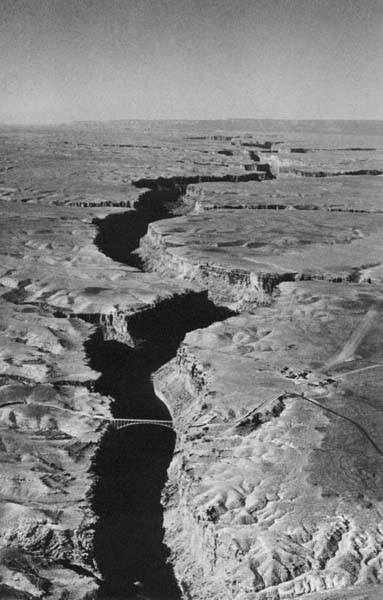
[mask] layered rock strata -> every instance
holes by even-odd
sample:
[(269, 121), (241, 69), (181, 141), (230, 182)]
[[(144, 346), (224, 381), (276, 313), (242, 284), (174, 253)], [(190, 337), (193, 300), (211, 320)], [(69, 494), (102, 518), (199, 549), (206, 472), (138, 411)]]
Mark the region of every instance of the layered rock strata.
[(95, 449), (103, 436), (105, 425), (103, 418), (109, 415), (108, 400), (89, 390), (99, 375), (86, 365), (83, 344), (93, 328), (77, 319), (70, 320), (54, 317), (51, 311), (27, 302), (17, 306), (1, 299), (0, 404), (1, 515), (0, 544), (1, 561), (0, 572), (0, 597), (27, 600), (47, 597), (61, 599), (71, 588), (71, 598), (78, 600), (96, 593), (100, 575), (94, 560), (93, 547), (93, 535), (95, 520), (90, 501), (94, 480), (89, 470)]
[[(378, 147), (368, 158), (363, 150), (348, 152), (349, 159), (331, 149), (319, 153), (300, 142), (307, 152), (290, 153), (291, 143), (260, 140), (259, 136), (220, 133), (186, 136), (172, 124), (144, 127), (132, 124), (128, 130), (103, 127), (19, 130), (3, 133), (0, 175), (1, 219), (1, 258), (0, 450), (2, 465), (0, 544), (0, 597), (11, 600), (83, 600), (125, 590), (165, 554), (153, 545), (161, 543), (161, 512), (158, 499), (171, 449), (153, 455), (154, 468), (142, 459), (139, 443), (157, 445), (161, 437), (111, 433), (108, 425), (113, 418), (127, 418), (134, 397), (143, 416), (153, 416), (151, 402), (163, 400), (173, 414), (179, 439), (165, 492), (167, 541), (183, 596), (197, 599), (275, 600), (285, 598), (379, 600), (382, 588), (381, 411), (379, 392), (382, 369), (381, 348), (381, 178), (363, 176), (306, 179), (290, 175), (294, 170), (313, 175), (380, 171)], [(165, 565), (157, 566), (149, 596), (159, 596)], [(132, 495), (153, 512), (150, 516), (125, 500)], [(219, 323), (229, 314), (209, 301), (244, 313)], [(152, 390), (151, 372), (162, 365), (154, 379), (157, 397)], [(279, 167), (289, 175), (272, 180)], [(151, 222), (138, 254), (134, 250)], [(166, 365), (188, 330), (175, 358)], [(167, 594), (178, 595), (171, 580)], [(139, 460), (143, 475), (133, 473)], [(141, 273), (142, 263), (153, 273)]]
[(382, 491), (383, 439), (380, 391), (383, 368), (381, 343), (382, 329), (382, 296), (380, 286), (308, 283), (281, 285), (281, 295), (271, 308), (259, 309), (256, 314), (244, 314), (187, 335), (174, 360), (158, 372), (155, 378), (155, 390), (171, 407), (178, 434), (178, 450), (173, 460), (167, 494), (166, 539), (172, 550), (177, 576), (186, 595), (192, 598), (217, 597), (231, 599), (277, 600), (284, 598), (378, 598), (383, 566)]
[(369, 212), (378, 213), (383, 211), (382, 195), (383, 191), (383, 178), (378, 177), (369, 179), (367, 186), (365, 177), (350, 177), (344, 176), (333, 179), (316, 179), (308, 181), (304, 178), (298, 178), (281, 176), (274, 180), (268, 181), (267, 185), (257, 186), (247, 183), (238, 183), (234, 185), (229, 183), (223, 183), (219, 186), (209, 183), (189, 185), (187, 191), (187, 198), (194, 203), (196, 212), (212, 210), (229, 209), (259, 209), (282, 210), (286, 209), (342, 211), (347, 212)]
[(174, 278), (183, 278), (206, 288), (217, 303), (228, 302), (230, 306), (238, 310), (249, 309), (252, 304), (268, 302), (277, 284), (283, 280), (320, 279), (334, 281), (356, 281), (373, 278), (381, 282), (381, 271), (383, 216), (375, 214), (330, 213), (326, 211), (288, 211), (248, 210), (234, 211), (226, 209), (188, 215), (150, 224), (146, 237), (141, 240), (140, 253), (147, 268)]
[(104, 452), (99, 452), (113, 416), (111, 409), (113, 401), (108, 387), (100, 393), (95, 392), (100, 374), (100, 365), (96, 364), (97, 371), (90, 366), (88, 353), (85, 349), (97, 326), (132, 347), (137, 343), (139, 315), (174, 300), (174, 307), (194, 305), (196, 313), (206, 311), (206, 293), (189, 291), (182, 284), (163, 282), (161, 278), (115, 262), (100, 252), (94, 244), (97, 228), (91, 221), (107, 216), (102, 212), (54, 207), (30, 206), (17, 203), (3, 203), (1, 207), (2, 225), (1, 245), (0, 300), (0, 449), (2, 469), (0, 502), (2, 515), (0, 531), (0, 598), (30, 600), (41, 598), (81, 600), (96, 597), (104, 576), (104, 562), (97, 549), (102, 543), (102, 518), (103, 511), (102, 486), (98, 481), (103, 470), (94, 471), (95, 457), (100, 461)]

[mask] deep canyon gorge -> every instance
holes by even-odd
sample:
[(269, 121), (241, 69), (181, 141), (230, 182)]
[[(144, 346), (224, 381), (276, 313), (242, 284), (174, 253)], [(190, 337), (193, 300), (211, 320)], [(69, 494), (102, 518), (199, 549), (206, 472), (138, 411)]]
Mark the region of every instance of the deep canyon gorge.
[(39, 128), (3, 128), (0, 180), (1, 237), (0, 298), (0, 463), (0, 598), (8, 600), (124, 600), (128, 598), (218, 600), (379, 600), (383, 593), (383, 408), (380, 391), (383, 378), (383, 215), (382, 184), (383, 132), (372, 139), (305, 129), (288, 131), (253, 123), (151, 123), (130, 122)]

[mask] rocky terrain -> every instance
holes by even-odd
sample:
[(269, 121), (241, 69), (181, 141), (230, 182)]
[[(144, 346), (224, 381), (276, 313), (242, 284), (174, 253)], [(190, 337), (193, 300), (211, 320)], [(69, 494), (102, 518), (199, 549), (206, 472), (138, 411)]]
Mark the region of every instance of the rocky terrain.
[[(0, 448), (2, 467), (0, 495), (0, 598), (74, 600), (129, 597), (258, 600), (297, 598), (316, 600), (378, 600), (383, 597), (383, 449), (381, 387), (383, 374), (382, 319), (383, 238), (382, 167), (383, 139), (347, 135), (336, 138), (290, 131), (241, 130), (241, 124), (130, 123), (2, 130), (1, 135), (0, 196), (1, 225), (0, 310)], [(173, 421), (174, 430), (153, 424), (120, 427), (120, 419)]]
[(178, 488), (177, 501), (170, 501), (167, 519), (167, 542), (176, 549), (176, 567), (192, 597), (204, 596), (206, 586), (213, 597), (236, 598), (294, 598), (305, 594), (361, 585), (367, 586), (362, 597), (380, 597), (372, 592), (367, 596), (368, 585), (379, 582), (383, 563), (381, 518), (383, 445), (380, 392), (383, 369), (381, 342), (382, 296), (379, 288), (340, 284), (332, 286), (315, 282), (283, 283), (280, 295), (272, 307), (236, 317), (187, 335), (175, 359), (156, 374), (156, 392), (170, 402), (183, 451), (173, 461), (170, 485)]

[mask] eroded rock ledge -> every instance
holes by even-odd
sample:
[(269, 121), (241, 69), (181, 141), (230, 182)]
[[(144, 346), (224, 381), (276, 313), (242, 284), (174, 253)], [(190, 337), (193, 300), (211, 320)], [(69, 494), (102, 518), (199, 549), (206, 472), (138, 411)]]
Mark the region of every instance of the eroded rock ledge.
[[(80, 211), (72, 208), (27, 206), (17, 203), (1, 205), (2, 218), (0, 290), (1, 294), (0, 413), (0, 449), (2, 466), (0, 551), (2, 559), (0, 570), (0, 597), (27, 600), (49, 597), (53, 600), (95, 598), (105, 576), (103, 563), (95, 549), (95, 539), (100, 546), (100, 519), (95, 506), (95, 489), (100, 490), (94, 471), (94, 460), (105, 437), (113, 402), (108, 388), (95, 391), (100, 374), (99, 365), (91, 367), (85, 345), (100, 323), (123, 323), (142, 312), (174, 298), (184, 304), (192, 305), (191, 295), (182, 284), (164, 282), (154, 275), (143, 274), (135, 268), (116, 263), (96, 249), (94, 241), (97, 231), (91, 220), (107, 216), (99, 211)], [(206, 294), (196, 291), (194, 304), (205, 302)], [(130, 337), (124, 324), (125, 338)]]
[(381, 280), (382, 237), (383, 217), (379, 214), (329, 213), (325, 211), (293, 211), (243, 210), (238, 213), (226, 209), (188, 215), (150, 224), (147, 235), (141, 240), (139, 253), (147, 269), (171, 278), (181, 278), (208, 289), (215, 302), (224, 303), (237, 310), (254, 310), (258, 304), (269, 302), (280, 282), (292, 280), (315, 279), (338, 282), (343, 281)]
[[(261, 164), (262, 153), (278, 153), (283, 168), (284, 147), (267, 142), (235, 139), (235, 149), (222, 147), (232, 136), (197, 137), (190, 145), (114, 143), (57, 139), (32, 135), (33, 144), (12, 148), (2, 173), (1, 300), (2, 322), (0, 448), (3, 463), (0, 596), (13, 599), (88, 600), (101, 592), (128, 590), (135, 575), (137, 535), (145, 516), (134, 513), (137, 522), (133, 537), (126, 519), (125, 493), (137, 488), (124, 468), (139, 456), (106, 432), (106, 422), (128, 408), (133, 387), (138, 396), (162, 398), (173, 414), (179, 438), (165, 494), (167, 541), (183, 595), (195, 599), (278, 600), (285, 598), (378, 600), (382, 589), (382, 520), (381, 325), (382, 238), (381, 177), (356, 177), (340, 176), (339, 166), (323, 169), (321, 155), (308, 165), (290, 164), (286, 168), (313, 173), (337, 173), (337, 178), (272, 178), (272, 168)], [(161, 515), (158, 503), (154, 513), (155, 529), (142, 545), (157, 560), (150, 541), (160, 541)], [(165, 474), (162, 458), (154, 494), (156, 503)], [(244, 313), (216, 324), (230, 314), (227, 307)], [(139, 259), (133, 251), (153, 220), (142, 242)], [(130, 552), (121, 556), (121, 540), (126, 541)], [(372, 162), (362, 173), (379, 173)], [(141, 259), (152, 273), (140, 273)], [(156, 396), (151, 385), (152, 370), (160, 369), (154, 377)], [(182, 214), (169, 222), (156, 219)], [(148, 493), (147, 504), (153, 510), (153, 497)], [(123, 212), (114, 209), (122, 206), (135, 210)], [(123, 241), (124, 229), (133, 238)], [(116, 365), (129, 375), (118, 375)]]
[(383, 442), (380, 382), (383, 375), (380, 346), (383, 322), (381, 289), (368, 286), (344, 285), (330, 286), (316, 283), (282, 284), (282, 294), (272, 307), (261, 309), (254, 315), (244, 314), (187, 335), (175, 359), (155, 375), (155, 390), (171, 407), (178, 434), (178, 442), (166, 494), (166, 538), (181, 586), (187, 597), (268, 600), (300, 597), (327, 591), (325, 598), (379, 598), (376, 584), (382, 581), (383, 556), (382, 491)]
[(0, 308), (2, 327), (1, 336), (0, 427), (1, 492), (0, 565), (0, 597), (27, 600), (47, 597), (60, 600), (71, 588), (71, 598), (78, 600), (95, 595), (101, 576), (94, 560), (93, 539), (95, 519), (91, 504), (93, 482), (90, 467), (95, 451), (103, 435), (105, 426), (102, 416), (109, 416), (109, 400), (89, 390), (99, 375), (86, 365), (83, 344), (93, 328), (78, 319), (70, 320), (54, 317), (52, 311), (27, 303), (17, 307), (1, 299)]

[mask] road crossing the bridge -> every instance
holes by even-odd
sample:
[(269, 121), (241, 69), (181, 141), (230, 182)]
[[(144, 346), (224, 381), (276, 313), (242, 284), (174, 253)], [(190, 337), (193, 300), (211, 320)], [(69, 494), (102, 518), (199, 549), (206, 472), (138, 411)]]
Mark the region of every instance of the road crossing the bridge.
[(143, 425), (155, 425), (173, 429), (173, 425), (172, 421), (166, 420), (144, 419), (109, 419), (110, 425), (116, 429), (120, 429), (125, 428), (130, 426)]
[(172, 420), (143, 419), (134, 418), (126, 419), (109, 417), (102, 415), (94, 414), (90, 414), (83, 411), (80, 411), (47, 403), (30, 402), (36, 406), (47, 407), (66, 412), (76, 415), (80, 415), (92, 419), (109, 423), (113, 428), (118, 429), (124, 428), (129, 426), (146, 425), (162, 426), (167, 428), (174, 429)]

